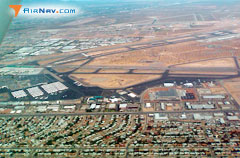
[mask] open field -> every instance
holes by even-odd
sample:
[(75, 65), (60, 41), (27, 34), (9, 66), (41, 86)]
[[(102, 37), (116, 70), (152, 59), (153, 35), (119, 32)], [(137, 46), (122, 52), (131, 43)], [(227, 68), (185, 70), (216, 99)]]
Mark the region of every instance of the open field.
[(46, 65), (52, 63), (61, 59), (63, 59), (63, 57), (56, 57), (56, 58), (44, 60), (39, 61), (38, 64), (41, 65)]
[(233, 72), (217, 72), (211, 71), (213, 72), (209, 71), (203, 71), (205, 72), (201, 71), (170, 71), (169, 74), (174, 75), (191, 75), (192, 73), (192, 76), (199, 75), (204, 75), (202, 74), (207, 75), (223, 75), (221, 76), (228, 75), (237, 75), (238, 73), (237, 71)]
[(79, 66), (83, 64), (89, 60), (81, 60), (82, 58), (81, 59), (80, 57), (80, 61), (75, 61), (77, 62), (74, 61), (70, 63), (68, 63), (62, 64), (65, 66), (71, 65), (75, 66)]
[(57, 68), (53, 68), (56, 72), (63, 73), (68, 72), (74, 70), (73, 68), (67, 68), (55, 67)]
[(98, 72), (101, 73), (127, 73), (128, 71), (127, 70), (113, 69), (102, 69)]
[(133, 70), (133, 73), (147, 73), (145, 74), (152, 73), (164, 73), (164, 71), (158, 70)]
[(197, 67), (201, 68), (206, 67), (210, 67), (214, 68), (221, 67), (228, 67), (235, 68), (236, 66), (233, 58), (221, 58), (219, 59), (208, 60), (204, 61), (194, 62), (187, 64), (178, 65), (175, 67)]
[[(144, 49), (133, 51), (131, 51), (127, 53), (122, 53), (99, 57), (98, 58), (93, 60), (89, 65), (112, 65), (145, 66), (150, 66), (150, 67), (155, 65), (162, 66), (168, 66), (190, 62), (194, 62), (201, 60), (205, 60), (213, 58), (227, 57), (231, 57), (232, 53), (233, 52), (229, 52), (221, 50), (221, 48), (212, 48), (207, 45), (203, 45), (197, 42), (186, 42), (188, 43), (183, 43), (164, 46)], [(232, 59), (226, 59), (227, 67), (228, 67), (232, 66), (230, 60)], [(215, 62), (219, 64), (214, 67), (220, 66), (220, 62), (224, 61), (222, 59), (221, 61), (215, 60), (217, 61)], [(208, 63), (207, 62), (205, 63), (199, 63), (200, 65), (204, 64)], [(198, 66), (198, 64), (195, 65)]]
[(228, 80), (224, 82), (224, 86), (226, 89), (233, 97), (237, 102), (239, 105), (240, 103), (240, 78), (235, 78), (237, 79)]
[(91, 86), (98, 86), (102, 88), (112, 89), (115, 88), (122, 88), (130, 86), (144, 82), (160, 78), (162, 76), (160, 75), (149, 75), (125, 74), (115, 74), (117, 75), (112, 74), (108, 75), (109, 74), (71, 74), (70, 77), (83, 83), (86, 85)]
[(77, 70), (73, 72), (76, 73), (91, 73), (96, 71), (96, 69), (87, 69), (79, 68), (81, 69), (77, 69)]

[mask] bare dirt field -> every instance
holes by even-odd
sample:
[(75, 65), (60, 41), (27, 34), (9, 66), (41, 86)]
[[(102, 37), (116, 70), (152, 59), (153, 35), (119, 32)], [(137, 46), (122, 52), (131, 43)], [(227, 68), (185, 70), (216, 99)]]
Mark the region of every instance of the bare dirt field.
[(127, 70), (113, 69), (102, 69), (98, 72), (101, 73), (126, 73), (129, 71)]
[(171, 76), (176, 75), (187, 75), (185, 74), (190, 75), (192, 74), (193, 76), (198, 75), (204, 75), (202, 74), (207, 75), (224, 75), (222, 76), (227, 75), (237, 75), (238, 73), (237, 71), (233, 72), (219, 72), (203, 71), (170, 71), (170, 73), (169, 73)]
[[(158, 64), (158, 65), (167, 66), (184, 63), (210, 59), (212, 58), (229, 57), (233, 54), (230, 52), (217, 50), (221, 48), (212, 48), (201, 44), (197, 42), (189, 42), (187, 43), (181, 43), (177, 44), (158, 47), (143, 49), (134, 51), (130, 51), (126, 53), (122, 53), (110, 55), (97, 58), (88, 65), (112, 65), (143, 66), (152, 66)], [(217, 63), (215, 67), (222, 65), (226, 63), (228, 67), (232, 63), (231, 59), (226, 59), (226, 61), (222, 60), (218, 61), (218, 59), (213, 65)], [(201, 65), (206, 64), (210, 64), (207, 62), (205, 63), (198, 63)]]
[(57, 61), (64, 58), (60, 57), (57, 57), (55, 58), (46, 60), (42, 60), (37, 63), (40, 65), (46, 65), (53, 62)]
[(67, 68), (55, 67), (57, 68), (53, 68), (56, 72), (63, 73), (68, 72), (74, 70), (74, 68)]
[(213, 68), (220, 67), (230, 67), (234, 68), (236, 66), (233, 58), (219, 58), (221, 59), (216, 59), (203, 61), (195, 62), (187, 64), (179, 65), (175, 67), (197, 67), (201, 68), (208, 67), (215, 67)]
[(79, 68), (81, 69), (78, 69), (74, 72), (77, 73), (75, 72), (84, 73), (91, 73), (96, 71), (96, 69), (87, 69)]
[(233, 97), (237, 102), (240, 106), (240, 78), (238, 78), (224, 82), (224, 86), (227, 90)]
[(113, 52), (121, 51), (125, 51), (129, 49), (125, 48), (121, 48), (117, 49), (117, 48), (113, 50), (108, 50), (100, 51), (90, 52), (86, 54), (90, 56), (102, 54), (109, 53), (115, 51)]
[[(62, 64), (64, 65), (68, 65), (79, 66), (87, 61), (88, 60), (81, 60), (79, 61), (75, 61), (74, 63), (74, 61), (70, 63)], [(80, 59), (82, 59), (81, 57)], [(77, 57), (77, 59), (78, 59), (78, 58)]]
[(164, 71), (160, 70), (134, 70), (133, 73), (164, 73)]
[(104, 74), (72, 74), (69, 76), (74, 78), (74, 79), (84, 83), (85, 85), (92, 86), (98, 86), (102, 88), (112, 89), (113, 88), (122, 88), (130, 86), (144, 82), (156, 79), (161, 77), (161, 75), (149, 75), (125, 74), (115, 74), (117, 75), (110, 74), (112, 75)]

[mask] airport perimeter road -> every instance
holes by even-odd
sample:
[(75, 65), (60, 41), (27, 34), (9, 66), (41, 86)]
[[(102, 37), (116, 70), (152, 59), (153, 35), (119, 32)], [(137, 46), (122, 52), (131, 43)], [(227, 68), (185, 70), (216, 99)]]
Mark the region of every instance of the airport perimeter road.
[(143, 115), (157, 113), (169, 114), (173, 114), (192, 113), (216, 113), (223, 112), (221, 113), (232, 112), (240, 112), (239, 108), (238, 110), (200, 110), (182, 111), (159, 111), (141, 112), (97, 112), (73, 113), (43, 113), (25, 114), (0, 114), (0, 117), (30, 117), (37, 116), (35, 117), (48, 116), (76, 116), (93, 115)]

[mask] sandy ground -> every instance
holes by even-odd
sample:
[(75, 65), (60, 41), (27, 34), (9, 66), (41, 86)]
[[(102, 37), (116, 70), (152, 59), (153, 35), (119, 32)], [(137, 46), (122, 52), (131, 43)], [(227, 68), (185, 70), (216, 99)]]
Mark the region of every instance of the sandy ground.
[(191, 76), (192, 73), (193, 77), (195, 75), (203, 75), (201, 74), (208, 75), (237, 75), (237, 72), (210, 72), (196, 71), (170, 71), (170, 73), (168, 74), (172, 75), (176, 75), (174, 74), (180, 75), (182, 74), (183, 75), (187, 74)]
[(213, 68), (218, 67), (230, 67), (234, 68), (236, 66), (233, 58), (222, 58), (220, 59), (209, 60), (203, 61), (195, 62), (187, 64), (179, 65), (175, 67), (215, 67)]
[(146, 75), (128, 74), (118, 74), (114, 75), (102, 74), (71, 74), (70, 77), (72, 77), (90, 86), (99, 86), (99, 87), (111, 89), (112, 88), (122, 88), (130, 86), (144, 82), (160, 78), (162, 76), (160, 75)]
[(224, 86), (227, 90), (233, 97), (237, 102), (240, 106), (240, 78), (236, 78), (238, 79), (235, 79), (224, 82)]
[(103, 54), (107, 53), (121, 51), (125, 51), (129, 49), (127, 48), (118, 48), (120, 49), (108, 50), (101, 51), (91, 52), (87, 53), (86, 55), (92, 56), (95, 55)]
[(50, 63), (54, 62), (58, 60), (62, 59), (64, 58), (58, 57), (57, 58), (46, 60), (42, 60), (37, 63), (40, 65), (46, 65)]
[(53, 69), (57, 72), (63, 73), (68, 72), (73, 70), (73, 68), (57, 68), (57, 67)]
[(96, 71), (96, 69), (85, 69), (79, 68), (81, 69), (78, 69), (74, 72), (87, 73), (91, 73)]
[(127, 70), (113, 69), (102, 69), (98, 72), (101, 73), (126, 73), (129, 71)]
[(158, 70), (134, 70), (133, 73), (164, 73), (164, 71)]
[(227, 94), (227, 93), (223, 87), (211, 87), (209, 88), (212, 94)]
[[(238, 55), (240, 52), (226, 51), (234, 48), (222, 48), (218, 46), (210, 47), (211, 44), (203, 44), (199, 42), (195, 41), (194, 42), (182, 43), (177, 44), (158, 47), (143, 49), (142, 50), (130, 51), (126, 53), (122, 53), (105, 56), (97, 58), (88, 65), (113, 65), (120, 66), (118, 65), (137, 66), (152, 66), (156, 65), (163, 66), (167, 66), (186, 63), (191, 62), (196, 62), (202, 60), (206, 60), (215, 58), (226, 57), (231, 57), (235, 53), (234, 55)], [(222, 66), (231, 67), (235, 66), (233, 60), (229, 58), (230, 59), (218, 60), (214, 61), (210, 63), (208, 61), (206, 62), (192, 63), (194, 64), (187, 66), (204, 66), (202, 65), (217, 67)], [(222, 43), (217, 43), (220, 45)]]
[(70, 65), (79, 66), (87, 61), (88, 60), (80, 60), (82, 61), (78, 61), (64, 64), (62, 65)]

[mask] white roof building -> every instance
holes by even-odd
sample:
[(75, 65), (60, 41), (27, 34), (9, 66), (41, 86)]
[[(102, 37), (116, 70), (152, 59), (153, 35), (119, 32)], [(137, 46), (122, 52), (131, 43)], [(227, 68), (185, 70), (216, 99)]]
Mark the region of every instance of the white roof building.
[(46, 112), (47, 108), (47, 106), (38, 106), (36, 110), (36, 111), (41, 112)]
[(91, 104), (90, 109), (95, 109), (96, 108), (96, 104)]
[(193, 87), (194, 86), (193, 83), (185, 83), (184, 86), (189, 87)]
[(148, 108), (152, 107), (151, 103), (146, 103), (146, 108)]
[(182, 114), (180, 118), (183, 119), (187, 119), (187, 117), (185, 113), (183, 114)]
[(17, 110), (16, 113), (18, 114), (22, 113), (22, 110)]
[(46, 108), (49, 110), (53, 110), (51, 111), (57, 112), (59, 109), (59, 105), (51, 105)]
[(50, 93), (54, 93), (60, 91), (62, 91), (68, 89), (68, 87), (67, 87), (63, 84), (60, 82), (55, 82), (53, 83), (52, 83), (40, 86), (46, 91), (46, 92), (50, 94)]
[(214, 113), (214, 116), (217, 117), (223, 117), (224, 115), (224, 113)]
[(62, 108), (67, 109), (73, 109), (73, 111), (76, 107), (76, 105), (72, 105), (74, 106), (65, 106)]
[(155, 113), (154, 116), (154, 120), (158, 121), (159, 120), (168, 120), (168, 115), (166, 114)]
[(109, 104), (109, 109), (116, 109), (116, 104)]
[(213, 116), (209, 115), (203, 115), (196, 113), (198, 114), (193, 114), (193, 118), (196, 120), (209, 120), (213, 118)]
[(18, 98), (22, 98), (27, 96), (27, 94), (22, 90), (18, 90), (20, 91), (15, 91), (10, 93), (14, 96), (12, 97), (14, 97), (18, 99)]
[(34, 88), (30, 88), (26, 90), (34, 97), (42, 96), (44, 93), (38, 88), (40, 87), (32, 87)]
[(223, 118), (220, 118), (219, 120), (221, 124), (224, 124), (225, 122)]
[(230, 121), (239, 121), (240, 120), (238, 116), (227, 116), (227, 119)]
[(191, 109), (213, 109), (216, 107), (212, 104), (208, 105), (210, 104), (194, 104), (190, 106), (193, 108)]
[(17, 106), (13, 109), (18, 110), (24, 110), (25, 108), (25, 106)]
[(120, 98), (113, 98), (115, 99), (110, 99), (110, 101), (114, 103), (115, 102), (122, 101), (122, 99)]
[(174, 83), (164, 83), (164, 87), (173, 87), (174, 85)]
[(130, 93), (127, 95), (133, 98), (135, 98), (137, 95), (133, 93)]
[(203, 99), (225, 99), (225, 95), (205, 95), (204, 94)]
[(127, 108), (127, 104), (120, 104), (119, 107), (121, 109), (126, 109)]

